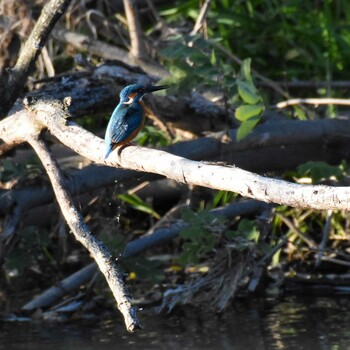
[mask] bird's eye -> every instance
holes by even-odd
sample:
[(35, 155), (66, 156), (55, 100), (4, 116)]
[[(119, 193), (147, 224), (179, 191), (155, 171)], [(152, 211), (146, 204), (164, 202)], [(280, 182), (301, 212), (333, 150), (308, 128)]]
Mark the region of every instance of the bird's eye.
[(133, 97), (129, 96), (128, 97), (128, 101), (125, 101), (124, 104), (132, 104), (132, 103), (134, 99)]

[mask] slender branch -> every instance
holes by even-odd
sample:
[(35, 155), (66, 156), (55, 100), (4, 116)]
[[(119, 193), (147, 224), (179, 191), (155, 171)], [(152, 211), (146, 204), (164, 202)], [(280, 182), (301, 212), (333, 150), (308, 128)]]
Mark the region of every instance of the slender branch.
[(111, 254), (102, 242), (97, 239), (91, 232), (89, 228), (84, 222), (83, 218), (76, 208), (70, 195), (65, 189), (65, 185), (64, 180), (58, 165), (54, 157), (52, 157), (45, 143), (34, 135), (28, 137), (28, 141), (36, 152), (40, 159), (49, 177), (62, 212), (71, 230), (75, 237), (90, 253), (98, 265), (100, 270), (104, 275), (113, 294), (117, 302), (117, 305), (124, 317), (127, 330), (131, 332), (140, 327), (135, 310), (131, 304), (130, 298), (125, 290), (122, 279), (122, 275), (112, 258)]
[(34, 27), (32, 32), (27, 41), (13, 69), (9, 70), (9, 74), (8, 78), (2, 77), (1, 82), (2, 87), (0, 94), (0, 118), (6, 115), (21, 92), (26, 82), (28, 76), (31, 72), (38, 57), (48, 38), (51, 31), (56, 23), (66, 10), (71, 0), (51, 0), (45, 5), (37, 22)]
[(148, 60), (138, 60), (127, 51), (106, 43), (91, 38), (85, 35), (62, 29), (52, 32), (56, 40), (68, 43), (80, 50), (87, 51), (92, 54), (105, 59), (114, 60), (118, 60), (130, 66), (136, 66), (141, 68), (148, 74), (155, 77), (162, 78), (169, 76), (169, 73), (160, 65), (155, 62)]
[(276, 107), (280, 109), (285, 108), (289, 106), (296, 105), (304, 104), (321, 105), (350, 105), (350, 101), (349, 99), (329, 98), (294, 98), (296, 99), (291, 99), (277, 103)]
[[(284, 98), (289, 98), (289, 94), (285, 91), (277, 84), (273, 81), (271, 79), (267, 78), (257, 71), (253, 69), (252, 68), (252, 73), (258, 78), (267, 86), (271, 88), (282, 96), (286, 97)], [(232, 53), (224, 47), (218, 43), (214, 43), (213, 45), (217, 48), (233, 61), (241, 65), (243, 61), (237, 56)]]
[(135, 0), (123, 0), (125, 12), (128, 24), (131, 46), (131, 53), (135, 58), (140, 59), (145, 58), (146, 51), (145, 46), (143, 41), (141, 27)]
[(329, 210), (328, 209), (326, 223), (323, 230), (322, 234), (322, 238), (321, 242), (318, 247), (319, 250), (318, 251), (316, 256), (315, 267), (319, 267), (320, 264), (323, 257), (324, 251), (326, 247), (329, 235), (331, 228), (331, 223), (333, 215), (333, 211)]
[(210, 7), (211, 0), (205, 0), (205, 1), (201, 9), (198, 17), (195, 24), (193, 29), (190, 34), (190, 35), (194, 35), (198, 33), (198, 32), (201, 28), (203, 23), (205, 20)]
[(339, 259), (326, 256), (322, 256), (321, 259), (323, 261), (324, 261), (340, 265), (350, 267), (350, 262), (342, 260)]
[(291, 231), (295, 234), (309, 246), (309, 248), (316, 248), (317, 246), (316, 242), (298, 229), (293, 222), (283, 215), (278, 213), (274, 214), (281, 219), (288, 227)]

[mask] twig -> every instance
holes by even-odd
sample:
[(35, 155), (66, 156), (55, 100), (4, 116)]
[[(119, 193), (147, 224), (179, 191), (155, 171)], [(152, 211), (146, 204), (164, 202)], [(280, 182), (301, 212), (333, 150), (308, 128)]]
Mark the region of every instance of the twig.
[(5, 116), (12, 106), (21, 92), (26, 82), (27, 78), (34, 66), (34, 64), (38, 57), (48, 38), (51, 31), (56, 23), (66, 10), (71, 0), (51, 0), (43, 7), (41, 14), (30, 35), (18, 59), (14, 68), (9, 70), (8, 78), (2, 77), (0, 84), (2, 87), (0, 90), (0, 117)]
[(52, 157), (45, 143), (34, 135), (28, 137), (28, 141), (36, 152), (40, 159), (49, 177), (62, 212), (71, 230), (75, 237), (90, 253), (98, 265), (100, 270), (104, 275), (113, 294), (117, 302), (117, 305), (124, 317), (127, 330), (131, 332), (140, 327), (135, 310), (131, 304), (130, 298), (126, 292), (122, 279), (122, 275), (112, 258), (111, 254), (103, 243), (97, 239), (91, 232), (89, 228), (84, 222), (83, 218), (76, 208), (70, 195), (65, 189), (65, 185), (64, 180), (58, 165), (54, 157)]
[(175, 137), (176, 136), (174, 131), (159, 117), (145, 104), (143, 102), (142, 106), (146, 116), (147, 117), (152, 120), (155, 125), (166, 134), (169, 138), (174, 139)]
[(317, 254), (316, 257), (315, 267), (319, 267), (320, 264), (323, 257), (323, 255), (327, 242), (329, 234), (331, 227), (331, 220), (333, 216), (333, 211), (329, 210), (327, 212), (327, 217), (325, 226), (323, 230), (321, 243), (319, 245), (318, 249), (319, 249)]
[(167, 22), (160, 16), (157, 10), (154, 5), (152, 0), (146, 0), (147, 4), (152, 15), (153, 15), (156, 22), (160, 27), (164, 30), (164, 29), (169, 30), (168, 25), (167, 27)]
[(276, 213), (276, 216), (280, 218), (288, 227), (293, 233), (294, 233), (301, 239), (311, 248), (316, 248), (317, 246), (316, 242), (305, 234), (300, 231), (290, 220), (283, 215)]
[(322, 256), (321, 259), (323, 261), (325, 261), (333, 263), (339, 265), (350, 267), (350, 262), (342, 260), (336, 258), (332, 258), (327, 256)]
[(47, 49), (45, 45), (45, 48), (44, 46), (41, 53), (43, 60), (47, 73), (48, 77), (53, 77), (55, 74), (55, 70), (52, 61), (50, 57)]
[[(225, 144), (214, 138), (201, 138), (187, 142), (180, 142), (163, 149), (172, 154), (181, 155), (193, 160), (203, 160), (216, 159), (227, 160), (234, 159), (236, 166), (241, 166), (248, 170), (254, 170), (264, 172), (270, 170), (292, 168), (314, 155), (314, 151), (310, 152), (308, 145), (312, 145), (312, 150), (318, 149), (317, 158), (327, 160), (330, 153), (334, 162), (340, 161), (340, 155), (345, 154), (350, 136), (350, 120), (324, 119), (311, 121), (286, 120), (281, 122), (272, 121), (266, 125), (261, 125), (246, 139), (239, 143), (232, 141)], [(102, 187), (109, 186), (116, 182), (125, 184), (130, 178), (137, 179), (137, 172), (129, 170), (91, 165), (80, 170), (76, 170), (71, 176), (69, 184), (69, 191), (73, 195), (89, 192)], [(20, 203), (24, 213), (33, 208), (52, 202), (53, 198), (52, 191), (48, 188), (34, 187), (0, 190), (0, 217), (6, 215), (12, 208)], [(5, 130), (11, 125), (18, 129), (17, 123), (21, 123), (21, 118), (14, 117), (14, 119), (3, 120), (0, 124), (0, 129)], [(292, 150), (289, 154), (294, 156), (289, 158), (285, 151), (290, 148), (292, 144), (298, 144), (298, 150), (303, 149), (303, 153), (294, 158), (296, 152)], [(155, 179), (155, 174), (144, 174), (141, 179), (148, 180)], [(317, 146), (331, 140), (332, 148)], [(264, 159), (260, 160), (259, 150), (263, 152)], [(265, 147), (270, 156), (265, 158)], [(284, 146), (282, 151), (280, 146), (282, 142)], [(0, 130), (0, 138), (4, 136)], [(254, 152), (244, 152), (248, 150), (254, 150)], [(7, 143), (1, 145), (9, 147)], [(6, 133), (10, 136), (11, 130)]]
[(169, 73), (160, 65), (155, 62), (147, 60), (137, 59), (130, 54), (125, 50), (112, 45), (107, 44), (98, 40), (92, 39), (88, 36), (62, 29), (52, 32), (56, 40), (68, 43), (80, 50), (88, 51), (91, 54), (110, 60), (118, 60), (129, 66), (140, 67), (148, 74), (155, 77), (162, 78), (169, 76)]
[(306, 104), (319, 105), (350, 105), (350, 101), (349, 99), (329, 98), (294, 98), (296, 99), (291, 99), (277, 103), (275, 107), (280, 109), (283, 108), (294, 105)]
[(194, 35), (198, 33), (198, 32), (201, 28), (203, 23), (205, 20), (210, 7), (211, 0), (205, 0), (205, 1), (201, 9), (195, 24), (193, 29), (190, 34), (190, 35)]
[(135, 0), (123, 0), (125, 12), (128, 24), (131, 46), (131, 55), (137, 59), (141, 59), (145, 58), (146, 54), (146, 49), (143, 41), (139, 18)]
[[(286, 98), (289, 98), (289, 94), (283, 90), (280, 86), (273, 81), (267, 78), (258, 72), (256, 70), (252, 69), (253, 74), (258, 78), (265, 84), (274, 90), (278, 93)], [(225, 48), (221, 45), (217, 43), (212, 44), (228, 57), (235, 62), (241, 65), (243, 61), (238, 57)]]
[[(258, 286), (260, 282), (260, 280), (265, 270), (264, 268), (270, 260), (275, 253), (285, 245), (288, 241), (288, 237), (284, 236), (271, 250), (256, 263), (253, 269), (252, 276), (247, 287), (247, 288), (250, 292), (254, 292)], [(251, 272), (247, 271), (246, 275), (247, 275)]]

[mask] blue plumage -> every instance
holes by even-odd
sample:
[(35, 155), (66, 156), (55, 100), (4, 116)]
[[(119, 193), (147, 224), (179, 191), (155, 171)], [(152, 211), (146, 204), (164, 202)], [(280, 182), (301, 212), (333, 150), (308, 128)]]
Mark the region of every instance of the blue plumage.
[(141, 103), (142, 97), (147, 93), (167, 88), (170, 86), (152, 86), (146, 87), (140, 84), (132, 84), (123, 89), (120, 94), (120, 101), (119, 103), (113, 112), (107, 127), (105, 135), (105, 144), (106, 148), (105, 159), (107, 159), (115, 146), (124, 144), (130, 141), (138, 134), (144, 123), (144, 112)]

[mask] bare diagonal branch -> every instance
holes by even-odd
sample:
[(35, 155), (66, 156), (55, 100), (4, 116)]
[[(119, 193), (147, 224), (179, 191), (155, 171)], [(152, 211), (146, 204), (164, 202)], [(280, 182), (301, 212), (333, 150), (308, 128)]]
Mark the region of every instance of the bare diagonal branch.
[(71, 230), (75, 237), (90, 253), (98, 265), (100, 270), (104, 275), (113, 294), (117, 302), (117, 305), (124, 317), (127, 330), (131, 332), (140, 327), (135, 310), (131, 304), (130, 298), (125, 289), (122, 279), (122, 275), (112, 257), (106, 246), (93, 235), (88, 227), (84, 222), (83, 218), (76, 208), (70, 195), (65, 189), (65, 182), (58, 165), (54, 157), (52, 157), (44, 141), (36, 137), (36, 135), (33, 135), (28, 138), (28, 141), (36, 152), (40, 159), (49, 177), (62, 212)]

